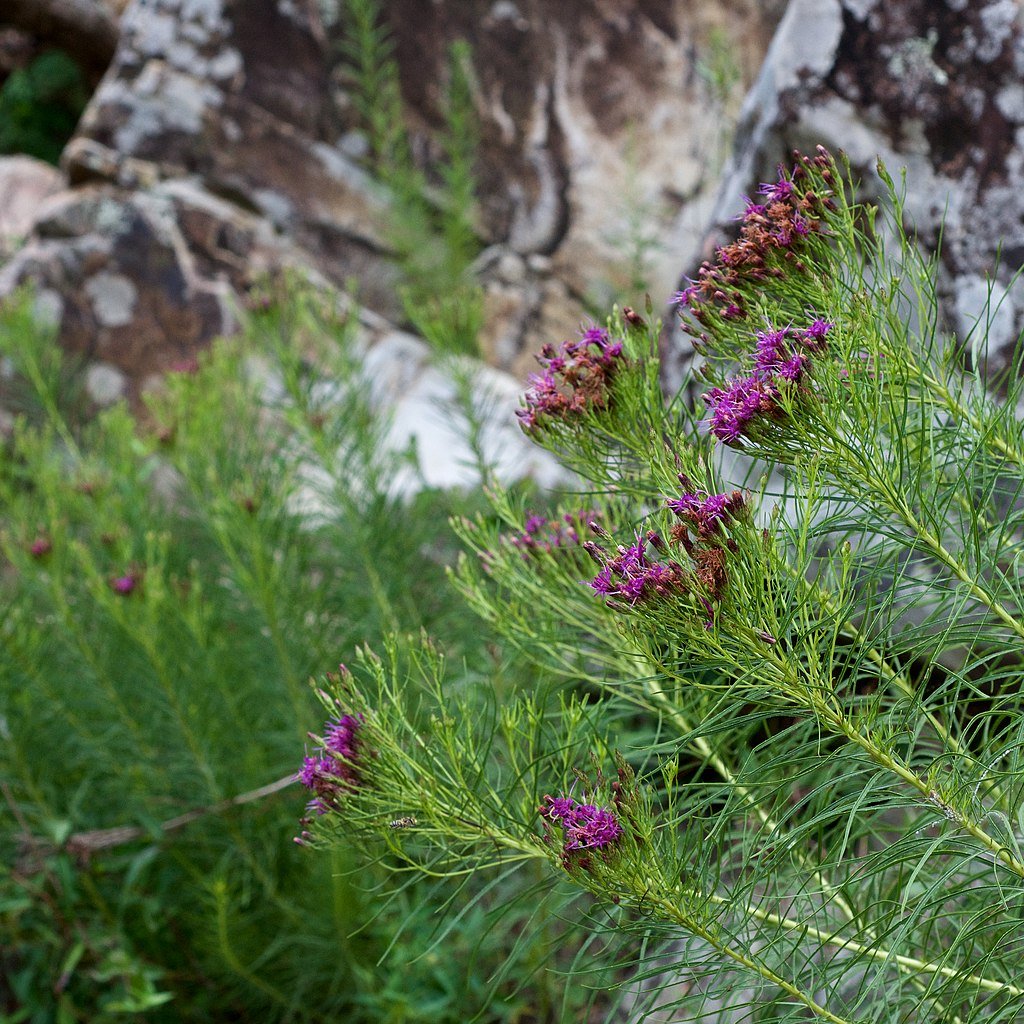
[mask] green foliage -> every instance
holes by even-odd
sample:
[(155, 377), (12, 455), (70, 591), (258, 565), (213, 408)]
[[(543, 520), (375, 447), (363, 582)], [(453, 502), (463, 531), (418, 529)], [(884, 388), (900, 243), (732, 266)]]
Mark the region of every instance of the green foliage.
[(440, 140), (443, 153), (433, 180), (417, 167), (412, 155), (398, 69), (392, 40), (383, 24), (379, 0), (346, 0), (346, 34), (341, 43), (341, 54), (353, 80), (352, 96), (369, 140), (372, 165), (385, 188), (389, 214), (388, 239), (401, 275), (400, 296), (405, 314), (417, 331), (439, 352), (476, 354), (483, 315), (483, 295), (471, 267), (481, 248), (474, 224), (476, 212), (476, 181), (474, 166), (480, 137), (473, 104), (471, 54), (466, 41), (453, 42), (449, 56), (449, 72), (444, 104), (445, 124)]
[(706, 41), (702, 49), (702, 54), (697, 63), (697, 70), (708, 89), (715, 104), (724, 111), (742, 78), (742, 73), (734, 50), (735, 44), (726, 31), (717, 25), (709, 30)]
[(520, 890), (521, 878), (466, 884), (465, 907), (439, 905), (430, 882), (414, 878), (392, 893), (385, 850), (359, 855), (350, 846), (317, 858), (292, 843), (305, 796), (292, 782), (308, 731), (320, 722), (308, 676), (351, 656), (365, 637), (428, 628), (446, 635), (466, 686), (481, 673), (512, 693), (523, 678), (493, 637), (471, 620), (443, 580), (455, 546), (444, 525), (449, 515), (480, 506), (475, 496), (426, 492), (407, 503), (390, 488), (398, 470), (415, 468), (410, 456), (387, 454), (387, 428), (354, 354), (355, 321), (336, 314), (298, 282), (291, 282), (249, 322), (245, 335), (171, 374), (140, 422), (120, 406), (82, 423), (53, 337), (35, 326), (27, 300), (8, 306), (0, 323), (0, 348), (16, 370), (21, 412), (0, 460), (0, 785), (5, 815), (0, 844), (0, 1020), (15, 1022), (272, 1020), (289, 1021), (513, 1021), (559, 1000), (551, 975), (539, 970), (553, 944), (579, 945), (571, 927), (553, 916), (525, 938), (519, 935), (537, 912), (525, 902), (512, 909), (513, 934), (493, 928), (496, 907), (506, 912)]
[[(1024, 698), (1020, 686), (1024, 599), (1018, 564), (1024, 532), (1024, 385), (1016, 364), (999, 399), (962, 365), (960, 344), (940, 331), (934, 269), (904, 232), (899, 191), (881, 168), (890, 196), (885, 233), (874, 230), (878, 211), (856, 204), (848, 173), (823, 152), (769, 189), (768, 207), (747, 210), (744, 240), (706, 269), (690, 294), (687, 327), (700, 341), (713, 415), (702, 431), (680, 395), (666, 404), (658, 381), (658, 324), (612, 316), (607, 340), (563, 350), (528, 398), (530, 432), (583, 476), (585, 519), (597, 524), (588, 543), (558, 525), (570, 506), (539, 525), (514, 497), (492, 490), (493, 514), (458, 525), (468, 549), (454, 581), (474, 610), (551, 683), (495, 700), (488, 710), (450, 674), (431, 644), (400, 652), (392, 641), (324, 690), (325, 705), (363, 715), (358, 785), (334, 794), (332, 808), (311, 826), (310, 844), (334, 851), (357, 837), (367, 848), (387, 847), (397, 868), (464, 881), (526, 870), (589, 893), (609, 907), (605, 926), (636, 940), (619, 970), (631, 973), (631, 1012), (675, 1013), (673, 1019), (863, 1022), (1011, 1022), (1024, 1012), (1019, 966), (1020, 915), (1024, 909)], [(723, 416), (728, 394), (742, 414), (734, 431)], [(794, 210), (807, 230), (775, 233)], [(801, 357), (784, 370), (775, 343)], [(570, 813), (552, 795), (586, 805)], [(594, 831), (602, 813), (618, 831)]]
[(84, 77), (80, 69), (67, 54), (57, 50), (45, 52), (33, 60), (26, 68), (13, 71), (0, 88), (0, 154), (23, 153), (56, 165), (65, 144), (71, 136), (88, 98)]

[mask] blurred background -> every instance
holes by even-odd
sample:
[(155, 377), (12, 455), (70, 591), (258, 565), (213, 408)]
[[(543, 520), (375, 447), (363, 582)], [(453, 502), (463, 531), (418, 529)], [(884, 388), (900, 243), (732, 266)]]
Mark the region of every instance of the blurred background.
[(876, 160), (906, 171), (906, 215), (923, 248), (936, 256), (946, 326), (962, 334), (987, 319), (990, 367), (1007, 367), (1024, 319), (1024, 19), (1018, 0), (4, 0), (0, 8), (0, 296), (7, 298), (0, 377), (3, 519), (0, 720), (4, 873), (0, 878), (0, 1022), (150, 1020), (554, 1021), (640, 1019), (643, 992), (612, 993), (615, 955), (589, 964), (605, 943), (600, 923), (566, 893), (536, 910), (522, 877), (469, 885), (460, 910), (450, 891), (388, 886), (383, 867), (302, 853), (291, 842), (303, 800), (287, 782), (318, 713), (304, 682), (387, 629), (437, 631), (496, 694), (533, 685), (445, 590), (444, 569), (454, 556), (445, 518), (481, 507), (474, 487), (500, 456), (502, 477), (556, 486), (559, 472), (503, 428), (540, 345), (562, 340), (618, 302), (663, 315), (666, 386), (682, 383), (691, 353), (667, 316), (671, 293), (734, 231), (736, 213), (795, 148), (844, 150), (870, 198)]

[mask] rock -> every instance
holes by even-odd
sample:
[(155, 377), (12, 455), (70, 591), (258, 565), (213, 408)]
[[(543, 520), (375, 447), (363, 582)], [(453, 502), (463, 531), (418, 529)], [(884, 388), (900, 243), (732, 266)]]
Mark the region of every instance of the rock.
[(101, 408), (109, 406), (123, 398), (126, 392), (127, 384), (127, 378), (120, 370), (110, 364), (99, 362), (94, 362), (86, 369), (84, 382), (86, 393), (92, 402)]
[(118, 36), (118, 17), (124, 6), (123, 0), (5, 0), (3, 15), (6, 23), (44, 43), (45, 47), (56, 47), (70, 54), (95, 81), (99, 79), (113, 55)]
[(157, 192), (128, 193), (114, 187), (103, 185), (61, 192), (49, 198), (38, 214), (35, 235), (0, 272), (0, 292), (6, 293), (27, 280), (43, 290), (49, 308), (59, 314), (60, 339), (66, 347), (106, 363), (126, 375), (128, 396), (135, 397), (137, 384), (154, 368), (164, 368), (203, 345), (212, 337), (232, 330), (234, 321), (229, 293), (225, 282), (205, 275), (187, 246), (177, 218), (181, 210), (169, 194)]
[(39, 206), (44, 199), (66, 187), (64, 176), (55, 168), (43, 162), (27, 156), (0, 157), (0, 258), (14, 250), (33, 228)]
[[(773, 40), (759, 78), (744, 103), (734, 154), (729, 162), (706, 251), (728, 237), (743, 194), (751, 194), (795, 148), (810, 149), (817, 143), (846, 152), (869, 200), (878, 157), (894, 172), (907, 167), (906, 215), (909, 227), (930, 252), (942, 241), (939, 283), (941, 305), (947, 324), (964, 337), (981, 316), (993, 319), (988, 358), (991, 369), (1006, 369), (1024, 324), (1024, 283), (1014, 278), (1024, 261), (1024, 96), (1019, 81), (1024, 68), (1024, 47), (1019, 4), (1012, 0), (983, 0), (939, 4), (926, 0), (889, 4), (871, 0), (792, 0)], [(1001, 308), (985, 313), (990, 281)], [(679, 352), (686, 343), (676, 334), (670, 347)]]
[[(167, 360), (206, 342), (225, 325), (211, 302), (211, 289), (243, 292), (257, 273), (302, 264), (339, 286), (355, 277), (363, 303), (399, 323), (403, 316), (388, 258), (389, 210), (383, 191), (367, 170), (369, 142), (351, 99), (352, 80), (331, 69), (345, 23), (330, 4), (296, 3), (279, 0), (133, 0), (120, 17), (116, 53), (62, 158), (69, 183), (82, 200), (48, 212), (38, 221), (33, 252), (3, 274), (7, 285), (33, 276), (63, 297), (62, 342), (103, 355), (128, 373), (134, 395), (143, 376)], [(735, 0), (728, 12), (694, 11), (686, 0), (639, 0), (613, 8), (593, 0), (552, 7), (538, 0), (432, 5), (390, 0), (383, 7), (396, 47), (413, 153), (429, 176), (441, 156), (449, 43), (466, 38), (472, 51), (472, 98), (480, 123), (478, 226), (484, 243), (497, 245), (504, 257), (483, 283), (487, 294), (484, 349), (497, 364), (524, 372), (549, 330), (571, 331), (584, 319), (588, 301), (619, 297), (622, 250), (670, 225), (671, 244), (648, 247), (649, 285), (657, 296), (669, 290), (694, 238), (687, 212), (707, 207), (718, 169), (706, 154), (721, 150), (729, 96), (711, 91), (707, 72), (714, 32), (729, 31), (741, 70), (763, 49), (768, 25), (756, 0)], [(176, 315), (145, 321), (153, 306), (157, 264)], [(132, 230), (140, 281), (119, 240)], [(140, 340), (128, 340), (128, 310), (141, 324)], [(185, 292), (198, 297), (193, 316), (180, 305)]]
[[(388, 426), (382, 446), (394, 455), (415, 452), (415, 462), (401, 461), (391, 482), (391, 493), (407, 499), (424, 488), (467, 488), (481, 484), (480, 469), (470, 445), (459, 381), (464, 382), (472, 395), (472, 406), (481, 426), (479, 442), (484, 462), (499, 480), (507, 484), (527, 478), (543, 488), (569, 485), (570, 476), (548, 453), (531, 442), (519, 428), (513, 411), (518, 408), (522, 385), (514, 376), (464, 357), (451, 358), (438, 364), (426, 344), (418, 337), (396, 330), (376, 315), (363, 311), (361, 317), (362, 372), (373, 403)], [(295, 497), (292, 508), (313, 522), (330, 513), (330, 480), (309, 467), (301, 475), (305, 482)], [(281, 384), (268, 377), (263, 384), (272, 400)]]

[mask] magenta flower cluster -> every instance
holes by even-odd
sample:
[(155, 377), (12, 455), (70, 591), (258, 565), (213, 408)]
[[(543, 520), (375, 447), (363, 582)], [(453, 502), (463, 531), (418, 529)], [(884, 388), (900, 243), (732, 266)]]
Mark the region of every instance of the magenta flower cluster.
[(589, 584), (597, 594), (624, 599), (631, 607), (654, 597), (663, 597), (685, 590), (686, 572), (681, 565), (672, 561), (658, 561), (648, 556), (646, 547), (663, 548), (664, 544), (659, 535), (652, 531), (645, 536), (638, 536), (634, 544), (627, 547), (619, 546), (615, 555), (610, 557), (597, 543), (587, 542), (585, 547), (594, 559), (604, 566)]
[(671, 527), (668, 540), (687, 555), (686, 565), (668, 558), (654, 559), (647, 552), (648, 545), (661, 553), (671, 549), (654, 530), (627, 547), (620, 546), (612, 557), (596, 542), (586, 542), (583, 547), (603, 567), (589, 584), (596, 594), (626, 602), (631, 607), (657, 599), (686, 594), (691, 595), (703, 608), (705, 630), (713, 627), (716, 615), (716, 606), (723, 600), (728, 583), (728, 560), (738, 549), (734, 537), (723, 537), (723, 527), (732, 521), (746, 519), (748, 515), (745, 495), (740, 489), (718, 495), (696, 490), (687, 476), (680, 474), (680, 481), (687, 490), (678, 498), (666, 500), (666, 506), (680, 520)]
[(708, 425), (711, 433), (727, 444), (735, 444), (748, 433), (751, 425), (761, 418), (771, 418), (779, 412), (782, 388), (800, 383), (811, 364), (811, 356), (823, 352), (826, 347), (826, 336), (834, 325), (818, 317), (804, 331), (789, 327), (761, 332), (756, 335), (753, 373), (731, 379), (724, 388), (713, 387), (703, 397), (710, 411)]
[(686, 492), (677, 499), (669, 499), (666, 503), (669, 510), (692, 527), (699, 538), (707, 538), (719, 532), (722, 525), (746, 507), (743, 493), (737, 489), (727, 494), (709, 494), (705, 492)]
[(606, 329), (594, 326), (584, 331), (580, 341), (564, 341), (557, 350), (550, 344), (544, 346), (537, 358), (544, 369), (544, 373), (531, 375), (529, 389), (524, 397), (525, 406), (516, 413), (524, 432), (532, 433), (552, 420), (571, 420), (590, 410), (606, 408), (609, 402), (609, 385), (623, 358), (622, 342), (611, 340)]
[(29, 551), (32, 557), (36, 559), (42, 559), (52, 551), (52, 543), (47, 536), (41, 534), (29, 545)]
[(340, 796), (360, 784), (360, 745), (359, 732), (365, 716), (345, 714), (333, 722), (328, 722), (322, 740), (310, 733), (310, 739), (322, 744), (319, 752), (305, 758), (296, 779), (316, 795), (306, 809), (320, 815), (337, 807)]
[(512, 537), (509, 542), (527, 558), (532, 553), (540, 551), (551, 553), (558, 549), (578, 547), (582, 542), (581, 532), (590, 523), (600, 519), (599, 511), (582, 509), (574, 513), (565, 513), (559, 518), (551, 519), (535, 514), (528, 517), (524, 525), (524, 531)]
[[(824, 229), (824, 217), (834, 204), (830, 197), (836, 181), (835, 162), (827, 151), (820, 147), (814, 159), (798, 153), (795, 165), (788, 171), (780, 167), (777, 181), (762, 184), (759, 191), (760, 201), (746, 200), (738, 239), (717, 249), (714, 261), (704, 261), (694, 280), (671, 298), (679, 307), (686, 307), (693, 318), (704, 327), (713, 326), (718, 320), (733, 321), (746, 318), (750, 312), (748, 300), (751, 287), (760, 288), (765, 281), (784, 276), (790, 268), (800, 273), (807, 269), (802, 260), (809, 236)], [(684, 329), (697, 336), (684, 321)]]
[(121, 596), (126, 597), (132, 594), (137, 588), (141, 582), (142, 577), (140, 572), (136, 570), (131, 570), (123, 575), (113, 578), (109, 581), (109, 585), (114, 592)]
[(612, 810), (591, 804), (579, 804), (568, 796), (551, 797), (545, 796), (545, 802), (538, 812), (544, 820), (561, 827), (563, 834), (563, 852), (569, 854), (581, 851), (605, 849), (615, 843), (624, 832)]

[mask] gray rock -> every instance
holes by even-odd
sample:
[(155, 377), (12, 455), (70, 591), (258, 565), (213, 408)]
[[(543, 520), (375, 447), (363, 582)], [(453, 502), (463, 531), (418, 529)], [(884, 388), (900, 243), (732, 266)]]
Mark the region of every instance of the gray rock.
[(61, 190), (65, 184), (64, 176), (54, 167), (27, 156), (0, 157), (0, 257), (11, 250), (31, 232), (40, 206), (43, 200)]
[(138, 294), (135, 286), (129, 278), (121, 274), (102, 272), (87, 279), (84, 285), (84, 290), (91, 302), (93, 311), (98, 323), (105, 327), (117, 327), (132, 323)]
[[(939, 287), (946, 324), (965, 334), (980, 316), (991, 319), (989, 366), (1005, 369), (1024, 324), (1024, 306), (1014, 290), (997, 311), (985, 312), (980, 304), (990, 275), (1000, 296), (1024, 261), (1024, 99), (1020, 84), (1024, 53), (1019, 4), (1011, 0), (986, 0), (938, 5), (926, 0), (889, 4), (845, 0), (792, 0), (779, 26), (758, 79), (745, 101), (735, 149), (726, 170), (705, 254), (730, 235), (742, 195), (749, 194), (798, 148), (808, 150), (818, 144), (844, 151), (869, 190), (879, 156), (893, 173), (907, 167), (906, 213), (909, 226), (927, 249), (943, 242)], [(672, 347), (683, 352), (686, 342), (674, 334)]]
[[(68, 346), (102, 353), (128, 373), (133, 396), (147, 377), (223, 328), (227, 289), (241, 297), (258, 274), (300, 264), (339, 286), (356, 277), (362, 302), (398, 323), (403, 315), (387, 253), (391, 217), (380, 186), (366, 170), (369, 142), (332, 56), (345, 26), (335, 0), (315, 4), (269, 0), (132, 0), (121, 19), (117, 52), (63, 157), (72, 192), (37, 220), (32, 252), (2, 277), (9, 284), (29, 278), (62, 294), (61, 337)], [(719, 150), (730, 120), (729, 96), (708, 96), (705, 46), (713, 30), (730, 34), (740, 70), (753, 67), (767, 40), (761, 2), (737, 0), (726, 13), (710, 9), (697, 21), (687, 0), (609, 6), (598, 0), (551, 6), (539, 0), (473, 0), (467, 5), (427, 5), (411, 20), (398, 4), (383, 6), (397, 45), (413, 152), (428, 176), (437, 172), (449, 43), (462, 37), (471, 43), (473, 103), (480, 119), (479, 179), (483, 185), (476, 224), (482, 239), (511, 255), (484, 283), (489, 320), (482, 339), (488, 358), (523, 375), (540, 345), (576, 329), (592, 295), (619, 297), (628, 234), (656, 239), (665, 223), (673, 224), (673, 244), (648, 250), (650, 288), (657, 299), (670, 291), (682, 261), (706, 216), (719, 168), (705, 154)], [(112, 309), (102, 276), (87, 294), (84, 283), (98, 274), (125, 277), (137, 291), (135, 336)], [(189, 182), (222, 205), (189, 202), (166, 191), (174, 182)], [(150, 316), (160, 286), (174, 315)], [(184, 312), (184, 295), (198, 296), (199, 314)]]
[(127, 377), (118, 368), (107, 363), (95, 362), (86, 367), (84, 383), (86, 392), (92, 402), (101, 408), (112, 405), (124, 397), (127, 389)]

